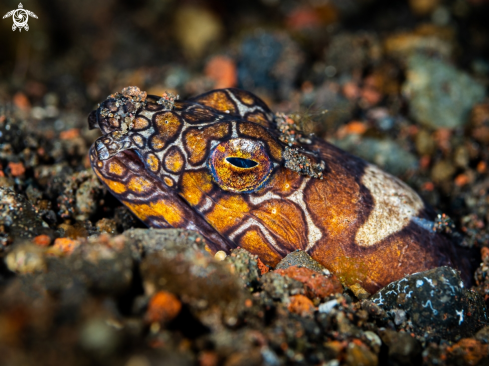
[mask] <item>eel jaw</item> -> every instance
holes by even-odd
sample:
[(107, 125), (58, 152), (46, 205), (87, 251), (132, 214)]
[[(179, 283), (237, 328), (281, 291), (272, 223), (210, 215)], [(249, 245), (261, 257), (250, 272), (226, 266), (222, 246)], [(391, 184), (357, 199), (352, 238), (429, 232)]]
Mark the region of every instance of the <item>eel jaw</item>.
[(181, 228), (200, 232), (205, 238), (210, 250), (214, 252), (221, 250), (228, 251), (236, 246), (218, 232), (196, 211), (189, 206), (185, 201), (158, 179), (147, 171), (138, 154), (133, 150), (124, 150), (104, 161), (98, 157), (95, 142), (89, 152), (92, 169), (110, 192), (114, 196), (148, 226), (156, 228)]

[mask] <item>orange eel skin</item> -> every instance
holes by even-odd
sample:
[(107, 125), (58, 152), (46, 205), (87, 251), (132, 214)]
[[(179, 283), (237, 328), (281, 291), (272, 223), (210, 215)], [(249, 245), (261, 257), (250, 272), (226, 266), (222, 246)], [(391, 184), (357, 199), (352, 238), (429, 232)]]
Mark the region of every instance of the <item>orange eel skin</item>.
[[(257, 255), (263, 262), (273, 267), (288, 253), (297, 249), (304, 250), (348, 285), (359, 284), (371, 293), (406, 275), (444, 265), (460, 269), (465, 282), (470, 284), (470, 267), (467, 251), (455, 245), (448, 235), (433, 230), (434, 213), (409, 186), (377, 167), (349, 154), (322, 140), (312, 137), (291, 146), (285, 143), (277, 126), (277, 119), (263, 101), (247, 91), (235, 89), (214, 90), (186, 101), (147, 95), (134, 86), (111, 96), (89, 115), (89, 123), (92, 128), (100, 128), (104, 135), (95, 142), (89, 153), (93, 170), (112, 193), (148, 226), (158, 228), (184, 228), (198, 231), (203, 235), (212, 251), (228, 251), (239, 246)], [(299, 159), (287, 161), (287, 148), (295, 152)], [(304, 166), (316, 167), (316, 174)]]

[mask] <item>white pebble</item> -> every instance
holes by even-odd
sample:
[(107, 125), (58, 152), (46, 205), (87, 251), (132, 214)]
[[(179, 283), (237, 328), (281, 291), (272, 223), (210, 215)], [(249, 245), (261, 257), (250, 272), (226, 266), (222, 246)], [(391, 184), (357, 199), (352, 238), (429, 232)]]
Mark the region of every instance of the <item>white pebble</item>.
[(320, 304), (318, 309), (320, 313), (329, 313), (335, 306), (339, 304), (337, 300), (335, 299), (334, 299), (322, 304)]

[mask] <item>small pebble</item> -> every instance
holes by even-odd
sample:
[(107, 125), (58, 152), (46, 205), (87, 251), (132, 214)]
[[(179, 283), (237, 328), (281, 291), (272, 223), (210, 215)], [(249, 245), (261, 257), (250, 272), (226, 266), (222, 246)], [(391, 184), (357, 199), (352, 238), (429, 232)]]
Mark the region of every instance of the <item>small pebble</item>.
[(291, 312), (298, 314), (302, 316), (310, 316), (314, 313), (315, 308), (311, 300), (306, 297), (307, 296), (301, 295), (297, 295), (291, 296), (289, 305), (288, 306), (288, 310)]
[(222, 251), (217, 251), (215, 255), (214, 256), (215, 259), (219, 261), (223, 261), (227, 256), (227, 255), (224, 251), (220, 250)]
[(159, 291), (152, 297), (148, 305), (148, 309), (146, 314), (146, 318), (149, 323), (156, 323), (154, 322), (162, 323), (167, 322), (173, 319), (177, 316), (181, 309), (182, 305), (176, 296), (166, 291)]
[(330, 313), (333, 308), (339, 304), (337, 300), (335, 299), (334, 299), (320, 305), (318, 309), (320, 313), (326, 313), (326, 314)]

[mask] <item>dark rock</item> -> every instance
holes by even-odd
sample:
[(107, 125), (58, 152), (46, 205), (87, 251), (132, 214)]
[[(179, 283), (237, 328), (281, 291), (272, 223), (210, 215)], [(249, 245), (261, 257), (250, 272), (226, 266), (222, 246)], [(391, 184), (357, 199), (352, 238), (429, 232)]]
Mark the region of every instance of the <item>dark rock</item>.
[(51, 293), (57, 294), (70, 288), (75, 284), (94, 293), (119, 294), (128, 289), (133, 278), (133, 260), (129, 244), (120, 236), (108, 239), (107, 236), (92, 237), (89, 241), (78, 246), (71, 255), (67, 256), (46, 255), (45, 259), (48, 270), (36, 279), (42, 282), (47, 290)]
[(448, 358), (448, 364), (453, 365), (478, 365), (480, 366), (489, 364), (489, 345), (475, 339), (471, 338), (464, 338), (459, 341), (454, 345), (447, 348)]
[(465, 289), (459, 273), (455, 270), (445, 266), (407, 276), (400, 280), (393, 282), (372, 296), (370, 300), (386, 310), (401, 309), (405, 311), (413, 327), (412, 331), (417, 335), (429, 339), (438, 339), (443, 338), (451, 340), (455, 340), (472, 335), (487, 322), (486, 308), (482, 299), (478, 293)]
[(31, 204), (35, 205), (39, 202), (38, 201), (42, 199), (42, 192), (38, 189), (33, 186), (34, 185), (29, 185), (26, 190), (26, 195)]
[(64, 181), (61, 195), (57, 197), (59, 211), (59, 215), (63, 218), (75, 218), (82, 221), (87, 219), (96, 212), (98, 206), (97, 202), (102, 193), (103, 188), (102, 185), (92, 170), (90, 170), (79, 172), (67, 177)]
[(372, 352), (365, 346), (360, 346), (353, 343), (350, 343), (347, 347), (346, 351), (346, 355), (345, 364), (349, 366), (363, 365), (366, 366), (376, 366), (378, 363), (378, 359), (377, 355)]
[[(227, 360), (225, 364), (231, 366), (246, 365), (263, 365), (263, 362), (260, 350), (260, 341), (263, 342), (264, 336), (260, 332), (243, 329), (245, 330), (233, 331), (226, 330), (210, 335), (210, 339), (214, 345), (219, 354), (224, 355)], [(277, 356), (272, 353), (269, 357), (274, 360)]]
[(355, 326), (350, 319), (345, 311), (339, 311), (332, 313), (332, 314), (338, 330), (341, 333), (349, 336), (358, 337), (362, 334), (358, 327)]
[(421, 352), (422, 350), (420, 342), (407, 333), (403, 332), (398, 332), (391, 330), (385, 330), (380, 333), (382, 340), (388, 347), (389, 365), (412, 365), (417, 363), (421, 363)]
[(283, 276), (277, 273), (270, 272), (263, 275), (261, 279), (262, 288), (264, 289), (265, 293), (275, 300), (282, 300), (282, 302), (288, 301), (289, 297), (294, 295), (301, 294), (305, 293), (304, 284), (287, 276)]
[(233, 326), (238, 322), (240, 313), (244, 306), (247, 294), (239, 277), (231, 272), (229, 266), (225, 263), (215, 260), (213, 256), (203, 249), (203, 241), (200, 236), (195, 233), (176, 229), (152, 230), (135, 229), (130, 231), (126, 235), (138, 244), (142, 246), (146, 253), (140, 264), (140, 269), (143, 280), (146, 295), (151, 296), (158, 291), (167, 291), (178, 297), (182, 302), (201, 323), (210, 328), (216, 329), (224, 325)]
[(114, 219), (118, 227), (121, 231), (125, 231), (134, 228), (142, 227), (144, 226), (141, 221), (134, 216), (131, 211), (124, 206), (122, 206), (115, 208), (114, 213)]
[[(119, 236), (106, 241), (98, 238), (92, 238), (87, 244), (79, 246), (70, 256), (57, 262), (56, 266), (54, 258), (48, 258), (48, 266), (53, 267), (46, 275), (46, 288), (54, 288), (61, 280), (66, 283), (70, 283), (75, 282), (82, 283), (89, 289), (95, 292), (112, 293), (120, 293), (127, 289), (131, 282), (133, 274), (132, 272), (133, 262), (129, 245)], [(55, 271), (55, 266), (59, 268)], [(59, 276), (62, 272), (64, 276)]]
[(313, 259), (305, 251), (297, 250), (290, 253), (281, 260), (274, 269), (286, 269), (292, 266), (304, 267), (324, 275), (328, 275), (330, 272), (323, 266)]
[(117, 230), (117, 225), (114, 219), (103, 218), (96, 223), (96, 226), (100, 233), (102, 233), (115, 234)]
[(485, 326), (476, 333), (475, 338), (480, 341), (485, 342), (483, 343), (489, 344), (489, 326)]
[(23, 137), (22, 130), (17, 121), (13, 120), (7, 119), (5, 123), (0, 124), (0, 144), (4, 146), (7, 145), (11, 151), (11, 152), (16, 153), (20, 153), (25, 147), (24, 139)]
[(363, 310), (367, 311), (367, 313), (371, 316), (376, 319), (382, 319), (387, 317), (385, 310), (374, 302), (369, 300), (364, 300), (361, 302), (361, 306)]
[(292, 91), (294, 82), (299, 72), (304, 59), (304, 55), (298, 45), (284, 33), (263, 32), (259, 32), (244, 38), (240, 47), (240, 55), (238, 63), (238, 84), (240, 88), (255, 90), (265, 90), (269, 93), (276, 92), (284, 98), (288, 98)]
[(4, 227), (10, 241), (13, 241), (17, 238), (31, 238), (38, 235), (44, 234), (52, 236), (53, 232), (43, 220), (31, 203), (23, 195), (17, 194), (12, 190), (8, 188), (0, 187), (0, 226)]
[(446, 361), (447, 357), (446, 351), (447, 345), (443, 344), (438, 345), (438, 344), (433, 342), (428, 344), (428, 346), (424, 349), (422, 353), (423, 361), (423, 365), (431, 366), (446, 365)]
[(212, 257), (209, 253), (205, 251), (205, 243), (203, 237), (199, 234), (195, 232), (182, 229), (141, 229), (137, 228), (124, 231), (124, 235), (131, 243), (134, 257), (138, 260), (145, 256), (150, 254), (164, 252), (171, 255), (188, 252), (188, 248), (195, 250), (200, 250), (202, 254), (210, 258)]
[(250, 253), (244, 249), (240, 248), (232, 250), (230, 255), (226, 257), (225, 262), (230, 263), (235, 271), (241, 278), (247, 287), (251, 287), (250, 290), (257, 286), (259, 277), (260, 277), (260, 272), (258, 267), (257, 256)]
[(332, 38), (331, 43), (325, 53), (325, 61), (327, 65), (333, 65), (339, 73), (351, 72), (355, 70), (361, 70), (367, 66), (372, 62), (372, 55), (375, 53), (374, 49), (378, 49), (380, 47), (376, 38), (375, 35), (363, 32), (355, 34), (342, 33)]

